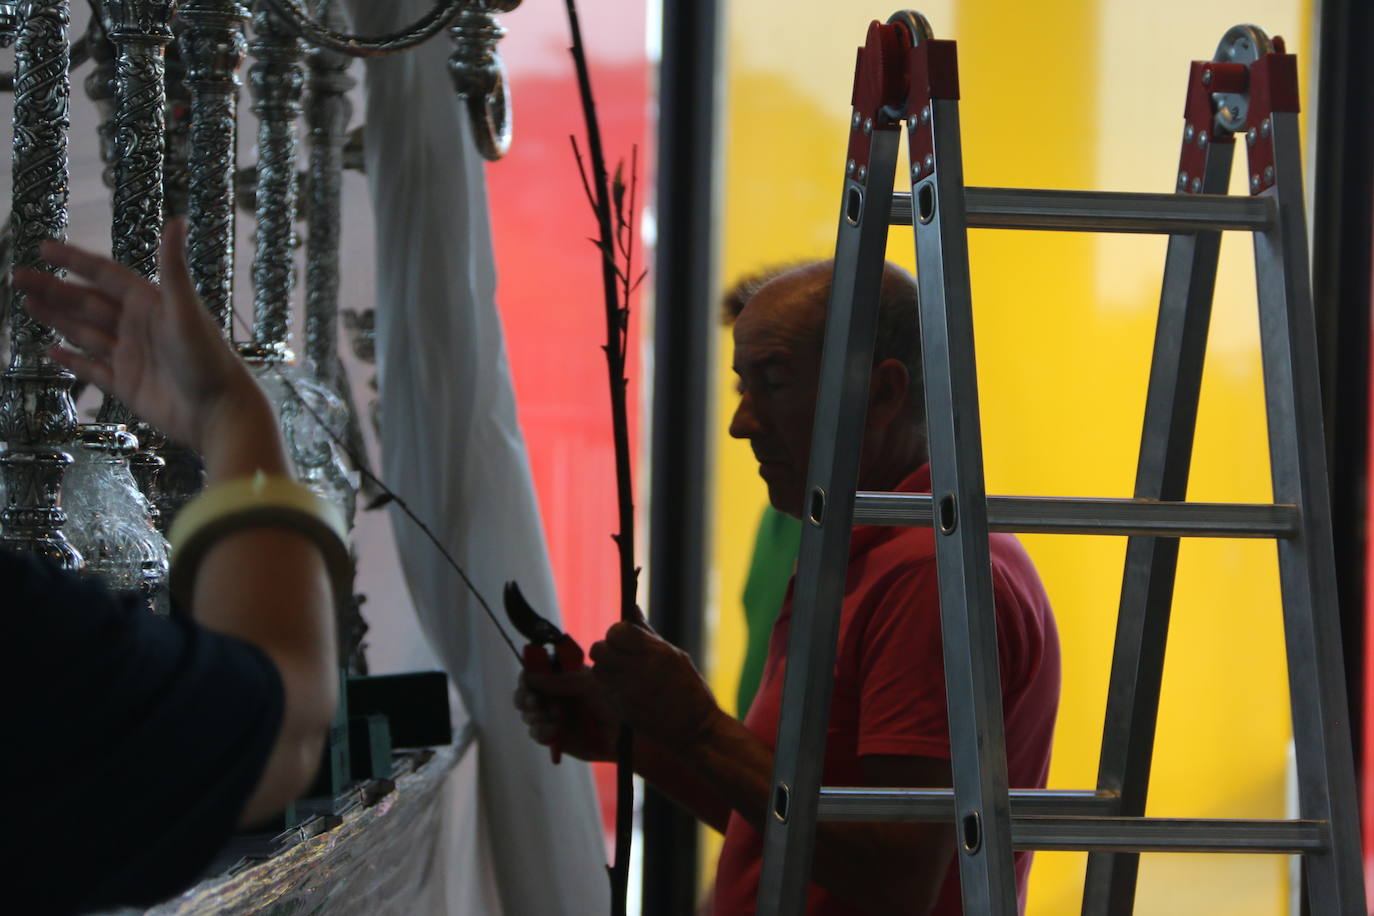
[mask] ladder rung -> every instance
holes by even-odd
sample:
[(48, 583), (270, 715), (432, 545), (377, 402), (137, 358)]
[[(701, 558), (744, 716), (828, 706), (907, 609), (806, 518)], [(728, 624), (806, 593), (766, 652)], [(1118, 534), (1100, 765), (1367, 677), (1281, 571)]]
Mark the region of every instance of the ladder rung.
[(1012, 844), (1017, 849), (1128, 852), (1177, 852), (1298, 854), (1325, 850), (1328, 846), (1324, 836), (1325, 822), (1312, 820), (1260, 820), (1032, 816), (1012, 818)]
[[(1171, 502), (1149, 500), (1003, 496), (988, 496), (988, 529), (995, 531), (1079, 534), (1263, 538), (1290, 538), (1298, 533), (1298, 514), (1293, 505)], [(855, 495), (854, 525), (932, 526), (932, 497), (928, 494), (860, 492)]]
[[(817, 820), (844, 821), (920, 821), (951, 820), (954, 810), (953, 789), (890, 789), (823, 787), (820, 791)], [(1010, 793), (1012, 812), (1017, 815), (1112, 814), (1117, 810), (1118, 796), (1113, 792), (1085, 790), (1029, 790), (1013, 789)]]
[[(1273, 201), (1266, 197), (1148, 193), (965, 187), (965, 198), (968, 228), (977, 228), (1173, 234), (1210, 230), (1264, 231), (1271, 227), (1274, 217)], [(892, 225), (912, 225), (911, 193), (898, 191), (893, 195), (890, 221)]]

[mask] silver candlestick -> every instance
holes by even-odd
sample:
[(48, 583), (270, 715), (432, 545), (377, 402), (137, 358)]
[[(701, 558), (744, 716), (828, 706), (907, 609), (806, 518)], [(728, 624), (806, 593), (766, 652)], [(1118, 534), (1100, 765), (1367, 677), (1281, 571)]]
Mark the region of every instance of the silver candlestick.
[(232, 301), (235, 261), (235, 187), (238, 91), (240, 84), (238, 72), (247, 50), (243, 27), (249, 15), (248, 8), (234, 0), (186, 0), (179, 9), (186, 27), (179, 41), (187, 68), (187, 83), (191, 92), (191, 142), (188, 256), (193, 281), (204, 303), (228, 335), (232, 329)]
[(256, 198), (257, 238), (252, 270), (254, 286), (253, 343), (244, 350), (245, 355), (267, 362), (283, 362), (292, 359), (288, 346), (290, 297), (293, 284), (293, 217), (297, 209), (296, 154), (295, 122), (301, 114), (304, 85), (303, 50), (301, 42), (261, 0), (253, 12), (254, 40), (248, 45), (254, 61), (249, 70), (253, 112), (259, 117)]
[[(72, 458), (61, 447), (73, 438), (77, 419), (69, 391), (74, 377), (51, 361), (45, 353), (59, 339), (55, 332), (30, 318), (24, 307), (24, 295), (16, 291), (12, 298), (10, 363), (0, 380), (0, 437), (8, 445), (0, 461), (6, 481), (6, 505), (0, 516), (0, 544), (45, 556), (65, 568), (79, 568), (82, 558), (61, 532), (65, 519), (60, 498), (63, 475)], [(14, 236), (12, 266), (52, 270), (39, 257), (38, 246), (43, 239), (64, 238), (67, 226), (69, 97), (68, 28), (71, 16), (67, 0), (31, 0), (16, 41), (12, 225)]]
[[(170, 26), (173, 0), (106, 0), (104, 8), (109, 36), (116, 49), (114, 131), (112, 257), (154, 283), (158, 280), (157, 253), (163, 226), (163, 180), (166, 134), (165, 48), (173, 36)], [(129, 458), (130, 468), (151, 508), (154, 523), (165, 524), (168, 506), (159, 481), (166, 462), (155, 453), (166, 441), (152, 426), (137, 419), (119, 399), (107, 393), (98, 414), (99, 423), (128, 425), (142, 448)]]
[[(306, 203), (307, 236), (306, 257), (305, 355), (318, 380), (332, 388), (337, 387), (339, 372), (337, 338), (341, 205), (342, 153), (352, 107), (346, 94), (356, 83), (347, 72), (351, 60), (343, 54), (324, 48), (315, 48), (310, 55), (306, 111), (309, 130), (309, 192)], [(336, 18), (332, 4), (321, 4), (321, 20), (331, 25)]]

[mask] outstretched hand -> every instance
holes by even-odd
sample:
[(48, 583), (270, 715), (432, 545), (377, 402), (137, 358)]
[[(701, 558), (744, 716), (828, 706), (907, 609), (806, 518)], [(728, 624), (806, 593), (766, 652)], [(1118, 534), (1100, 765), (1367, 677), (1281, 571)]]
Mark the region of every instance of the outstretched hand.
[(173, 220), (167, 224), (160, 249), (161, 287), (109, 259), (65, 243), (44, 241), (39, 251), (45, 260), (88, 281), (89, 285), (72, 282), (41, 271), (22, 269), (14, 271), (14, 287), (26, 295), (26, 308), (35, 319), (56, 329), (67, 341), (48, 351), (53, 360), (116, 397), (167, 435), (194, 448), (202, 450), (207, 431), (231, 418), (235, 411), (261, 397), (253, 378), (223, 337), (196, 294), (185, 260), (185, 220)]

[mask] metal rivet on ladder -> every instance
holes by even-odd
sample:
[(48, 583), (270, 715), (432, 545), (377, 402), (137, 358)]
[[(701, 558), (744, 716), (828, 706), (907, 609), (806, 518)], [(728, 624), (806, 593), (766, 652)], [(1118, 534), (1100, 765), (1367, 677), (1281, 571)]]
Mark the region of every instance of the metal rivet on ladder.
[(961, 840), (964, 853), (971, 855), (977, 853), (981, 847), (982, 838), (980, 817), (977, 811), (966, 813), (961, 820)]
[(852, 225), (858, 226), (862, 214), (863, 204), (863, 191), (857, 187), (851, 186), (846, 194), (845, 213), (845, 219)]
[(821, 526), (823, 521), (826, 502), (826, 497), (824, 489), (818, 486), (813, 488), (810, 494), (808, 520), (817, 527)]
[(932, 182), (928, 182), (919, 188), (918, 197), (918, 209), (920, 222), (924, 224), (930, 222), (935, 214), (935, 196)]
[(775, 787), (773, 803), (773, 815), (781, 822), (786, 823), (788, 815), (790, 796), (790, 788), (784, 783), (779, 782)]
[(940, 500), (938, 506), (938, 521), (940, 529), (943, 534), (952, 534), (956, 528), (958, 519), (956, 500), (954, 494), (946, 494)]

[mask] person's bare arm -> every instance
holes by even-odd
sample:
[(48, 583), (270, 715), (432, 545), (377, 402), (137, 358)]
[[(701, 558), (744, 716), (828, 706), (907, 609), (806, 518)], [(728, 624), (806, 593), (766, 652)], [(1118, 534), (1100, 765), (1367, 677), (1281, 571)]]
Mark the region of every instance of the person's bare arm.
[[(774, 758), (772, 751), (741, 723), (721, 710), (686, 655), (643, 626), (622, 623), (611, 627), (606, 640), (591, 647), (595, 675), (606, 688), (611, 706), (645, 738), (661, 746), (726, 804), (762, 833), (768, 813)], [(873, 913), (924, 914), (933, 905), (953, 853), (953, 832), (948, 825), (927, 824), (829, 823), (818, 825), (811, 879), (848, 904)], [(947, 761), (916, 757), (872, 756), (861, 758), (865, 784), (872, 786), (947, 787), (952, 784)]]
[[(91, 282), (88, 287), (32, 270), (15, 271), (15, 283), (34, 317), (62, 332), (68, 343), (49, 352), (56, 361), (116, 396), (169, 436), (202, 452), (211, 483), (257, 473), (289, 476), (290, 469), (272, 411), (261, 390), (219, 332), (194, 291), (184, 259), (184, 224), (172, 223), (163, 242), (161, 289), (110, 260), (62, 243), (45, 242), (41, 251), (46, 260)], [(278, 811), (307, 788), (314, 775), (336, 700), (331, 595), (319, 550), (308, 538), (285, 530), (264, 526), (241, 530), (219, 540), (207, 552), (198, 571), (190, 609), (199, 623), (260, 647), (280, 671), (285, 696), (283, 722), (262, 774), (241, 815), (241, 823), (252, 823)]]
[[(583, 760), (604, 762), (614, 760), (617, 722), (606, 701), (604, 688), (589, 669), (573, 673), (539, 673), (527, 671), (521, 673), (514, 701), (534, 740), (546, 746), (557, 744), (563, 752)], [(637, 773), (709, 826), (723, 833), (731, 810), (719, 794), (677, 755), (640, 733), (635, 733), (634, 766)]]
[[(237, 637), (262, 649), (275, 663), (282, 680), (285, 697), (281, 727), (262, 774), (240, 817), (240, 827), (257, 823), (279, 811), (307, 790), (315, 775), (337, 699), (331, 591), (319, 549), (310, 539), (286, 529), (263, 526), (243, 529), (217, 541), (206, 554), (197, 571), (192, 602), (193, 617), (208, 628)], [(261, 472), (289, 477), (289, 467), (271, 409), (256, 383), (231, 415), (210, 429), (204, 451), (209, 484)]]

